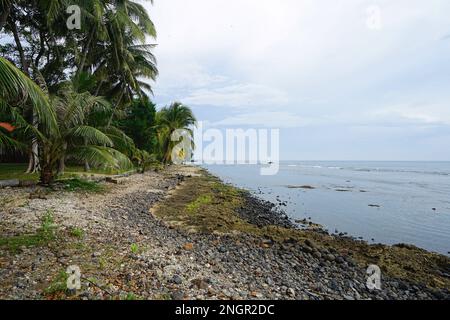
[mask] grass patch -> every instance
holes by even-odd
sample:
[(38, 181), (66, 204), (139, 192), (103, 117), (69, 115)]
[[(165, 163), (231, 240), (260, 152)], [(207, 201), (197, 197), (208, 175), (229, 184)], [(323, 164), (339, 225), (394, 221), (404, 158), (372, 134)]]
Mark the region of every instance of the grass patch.
[(131, 244), (130, 249), (133, 254), (137, 254), (139, 251), (139, 247), (136, 243), (132, 243), (134, 244)]
[(48, 210), (41, 220), (41, 225), (35, 234), (28, 234), (10, 237), (0, 238), (0, 247), (5, 247), (9, 250), (13, 252), (17, 252), (23, 246), (27, 247), (31, 247), (42, 246), (47, 244), (56, 239), (56, 235), (55, 237), (56, 226), (54, 223), (53, 213)]
[(16, 164), (2, 163), (4, 164), (0, 164), (0, 180), (9, 180), (34, 181), (38, 181), (39, 177), (38, 173), (29, 174), (25, 173), (25, 172), (27, 168), (27, 164)]
[(83, 180), (85, 179), (73, 178), (75, 179), (71, 179), (62, 181), (63, 184), (64, 182), (64, 188), (66, 191), (75, 192), (80, 191), (91, 192), (95, 193), (104, 191), (104, 187), (97, 182), (93, 181)]
[(188, 183), (183, 185), (169, 198), (161, 202), (156, 208), (155, 213), (156, 215), (174, 225), (187, 230), (208, 233), (214, 232), (223, 234), (241, 232), (260, 233), (257, 227), (239, 218), (236, 214), (236, 209), (245, 204), (242, 195), (243, 191), (222, 183), (216, 178), (209, 175), (205, 174), (189, 178)]
[[(31, 174), (25, 173), (25, 172), (29, 164), (21, 163), (0, 163), (0, 180), (9, 180), (32, 181), (39, 181), (39, 173), (35, 173)], [(100, 175), (113, 175), (122, 174), (136, 171), (132, 169), (120, 170), (112, 168), (92, 168), (90, 172), (85, 172), (83, 166), (78, 166), (70, 165), (66, 167), (65, 174), (58, 178), (65, 179), (78, 178), (85, 175), (89, 175), (93, 174)]]
[(67, 291), (67, 285), (68, 275), (65, 270), (61, 270), (57, 275), (55, 278), (48, 287), (44, 289), (44, 293), (48, 295), (54, 295), (64, 293), (68, 292)]
[(76, 227), (72, 227), (74, 228), (71, 228), (70, 232), (71, 236), (75, 237), (80, 239), (84, 237), (84, 231), (80, 228)]
[(197, 211), (202, 205), (206, 205), (211, 203), (212, 202), (212, 198), (211, 195), (207, 194), (205, 195), (201, 195), (191, 202), (186, 205), (186, 208), (189, 213), (193, 213)]

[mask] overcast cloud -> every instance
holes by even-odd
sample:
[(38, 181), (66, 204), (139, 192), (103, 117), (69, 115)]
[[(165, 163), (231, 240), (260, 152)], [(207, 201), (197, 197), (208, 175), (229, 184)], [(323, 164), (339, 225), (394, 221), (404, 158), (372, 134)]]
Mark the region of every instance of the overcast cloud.
[[(287, 159), (362, 160), (450, 160), (450, 18), (450, 1), (445, 0), (212, 0), (155, 0), (155, 6), (146, 5), (157, 27), (158, 34), (156, 54), (161, 75), (154, 87), (155, 101), (161, 106), (177, 99), (193, 107), (200, 120), (207, 121), (210, 126), (249, 128), (272, 127), (281, 129), (281, 158)], [(381, 20), (375, 19), (378, 8)]]

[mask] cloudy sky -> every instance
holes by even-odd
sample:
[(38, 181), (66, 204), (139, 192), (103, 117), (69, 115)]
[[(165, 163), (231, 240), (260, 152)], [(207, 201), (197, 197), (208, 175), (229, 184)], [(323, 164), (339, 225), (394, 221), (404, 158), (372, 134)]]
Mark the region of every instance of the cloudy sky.
[(280, 128), (281, 158), (287, 160), (450, 160), (450, 18), (450, 0), (167, 0), (155, 0), (154, 6), (145, 3), (158, 30), (156, 55), (159, 63), (160, 76), (154, 88), (156, 102), (160, 107), (177, 99), (193, 108), (198, 118), (210, 127), (225, 128)]

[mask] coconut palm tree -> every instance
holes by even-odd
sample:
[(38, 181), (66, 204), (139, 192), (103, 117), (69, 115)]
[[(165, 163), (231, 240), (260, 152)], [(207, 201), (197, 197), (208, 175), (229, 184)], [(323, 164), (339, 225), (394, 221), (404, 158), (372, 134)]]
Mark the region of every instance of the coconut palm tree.
[[(25, 133), (32, 132), (37, 138), (41, 151), (40, 156), (41, 172), (40, 179), (43, 184), (49, 184), (54, 180), (57, 163), (68, 157), (81, 161), (86, 160), (93, 165), (109, 165), (117, 168), (130, 166), (130, 161), (127, 156), (114, 148), (114, 140), (119, 141), (120, 136), (117, 131), (111, 131), (107, 133), (87, 124), (87, 118), (90, 113), (96, 110), (103, 111), (111, 107), (102, 97), (95, 97), (87, 92), (75, 92), (73, 83), (68, 83), (61, 86), (58, 95), (49, 98), (43, 90), (17, 68), (5, 59), (0, 57), (0, 111), (13, 119), (14, 125)], [(31, 103), (35, 109), (39, 120), (39, 127), (37, 128), (25, 120), (18, 108), (27, 103)], [(9, 148), (20, 148), (23, 144), (0, 131), (0, 151)]]
[[(10, 62), (4, 58), (0, 57), (0, 113), (9, 117), (12, 121), (16, 131), (20, 131), (26, 134), (32, 133), (40, 137), (44, 134), (51, 135), (57, 129), (56, 116), (48, 98), (41, 88)], [(0, 152), (6, 149), (24, 149), (25, 145), (0, 130)], [(23, 108), (28, 105), (33, 106), (36, 115), (40, 122), (40, 126), (39, 130), (25, 120), (23, 116)]]
[(43, 155), (41, 179), (44, 184), (52, 181), (56, 167), (58, 175), (64, 173), (65, 162), (67, 158), (72, 158), (78, 161), (85, 161), (91, 165), (103, 165), (118, 168), (129, 167), (131, 163), (128, 157), (115, 148), (116, 144), (123, 149), (130, 149), (134, 147), (130, 138), (126, 137), (120, 130), (113, 127), (106, 131), (97, 126), (90, 120), (90, 116), (97, 112), (105, 114), (112, 111), (110, 103), (102, 97), (93, 96), (87, 91), (84, 83), (90, 83), (89, 79), (83, 78), (74, 78), (72, 81), (62, 84), (57, 95), (51, 97), (51, 103), (56, 112), (58, 128), (57, 132), (43, 142)]
[[(159, 149), (159, 158), (165, 163), (170, 163), (172, 160), (172, 152), (175, 146), (179, 143), (182, 138), (190, 140), (190, 146), (191, 150), (179, 150), (189, 157), (194, 147), (192, 126), (196, 125), (196, 119), (191, 109), (179, 102), (174, 102), (169, 107), (165, 107), (156, 113), (156, 126)], [(178, 129), (182, 129), (182, 133), (176, 134)]]

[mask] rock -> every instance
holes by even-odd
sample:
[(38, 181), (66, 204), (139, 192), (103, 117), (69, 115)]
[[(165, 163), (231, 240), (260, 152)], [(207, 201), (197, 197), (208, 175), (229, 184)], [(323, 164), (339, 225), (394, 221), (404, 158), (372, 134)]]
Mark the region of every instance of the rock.
[(291, 297), (295, 297), (295, 290), (292, 288), (288, 288), (286, 294), (287, 292), (287, 295)]
[(198, 289), (200, 289), (207, 290), (209, 286), (208, 282), (203, 279), (195, 279), (190, 282)]
[(333, 254), (327, 254), (326, 256), (325, 254), (325, 259), (328, 261), (332, 262), (335, 261), (336, 258), (335, 257)]
[(29, 195), (29, 199), (38, 199), (47, 200), (47, 198), (45, 194), (42, 190), (39, 189), (35, 191), (30, 193)]
[(269, 239), (265, 239), (260, 242), (260, 247), (263, 248), (269, 248), (273, 245), (273, 241)]
[(250, 293), (250, 297), (251, 296), (255, 298), (261, 299), (263, 296), (264, 295), (259, 292), (253, 291)]
[(172, 301), (173, 300), (178, 300), (176, 301), (183, 300), (184, 300), (184, 296), (185, 296), (183, 292), (181, 291), (176, 291), (171, 294)]
[(339, 256), (337, 257), (336, 258), (336, 262), (340, 264), (342, 264), (346, 261), (342, 258), (344, 257)]
[(13, 179), (9, 180), (0, 180), (0, 188), (5, 187), (16, 187), (20, 185), (20, 181), (17, 179)]
[(321, 253), (320, 252), (316, 250), (316, 251), (313, 252), (313, 256), (319, 259), (322, 257)]
[(317, 246), (314, 241), (310, 240), (311, 239), (306, 239), (305, 242), (306, 245), (313, 249), (316, 249), (317, 247)]
[(183, 279), (178, 275), (174, 275), (171, 279), (171, 282), (175, 284), (179, 285), (183, 283)]
[(19, 182), (19, 186), (22, 187), (30, 187), (38, 185), (36, 181), (28, 180), (22, 180)]
[(227, 251), (227, 250), (224, 246), (220, 246), (218, 249), (219, 252), (222, 253), (226, 253)]
[(105, 182), (114, 184), (118, 184), (118, 180), (114, 179), (110, 177), (106, 177)]

